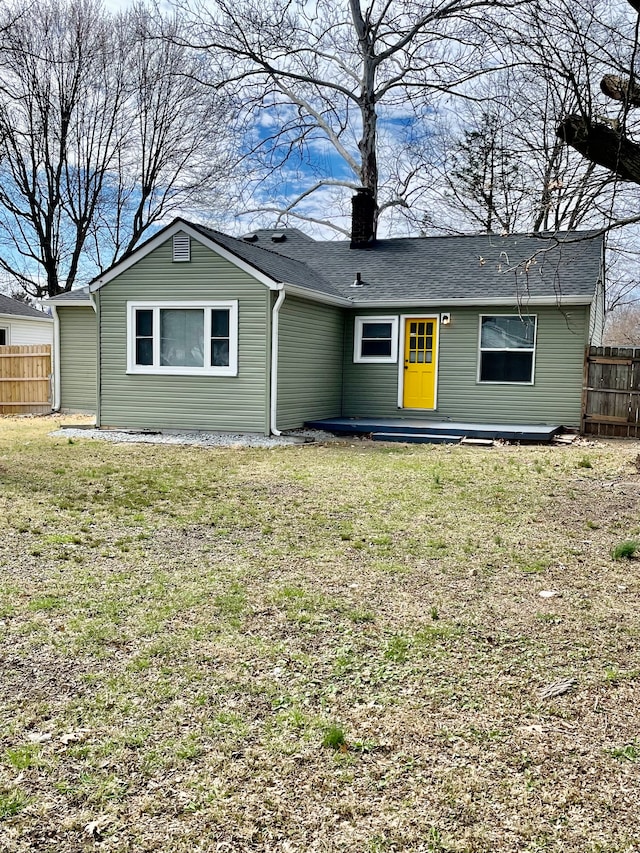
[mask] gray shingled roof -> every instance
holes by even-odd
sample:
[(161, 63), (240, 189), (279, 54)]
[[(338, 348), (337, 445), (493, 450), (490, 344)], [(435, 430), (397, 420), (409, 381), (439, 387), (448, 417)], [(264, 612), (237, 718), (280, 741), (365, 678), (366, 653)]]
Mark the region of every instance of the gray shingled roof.
[(56, 304), (68, 302), (83, 301), (90, 302), (90, 296), (89, 287), (85, 285), (85, 287), (65, 292), (58, 295), (47, 300), (47, 302)]
[[(271, 278), (276, 282), (294, 284), (311, 291), (333, 296), (343, 295), (331, 282), (327, 281), (318, 268), (313, 268), (303, 262), (304, 254), (301, 259), (291, 257), (284, 252), (276, 251), (276, 247), (284, 246), (293, 241), (289, 240), (284, 244), (275, 243), (269, 238), (256, 243), (232, 237), (208, 228), (190, 223), (192, 227), (236, 256)], [(302, 243), (313, 246), (315, 241), (305, 238), (298, 241)], [(296, 231), (297, 235), (303, 237), (302, 232)], [(270, 232), (279, 234), (283, 232)]]
[(41, 311), (35, 309), (25, 303), (0, 293), (0, 315), (10, 315), (25, 318), (36, 318), (40, 320), (50, 319), (46, 314)]
[[(336, 292), (356, 303), (387, 302), (408, 303), (419, 300), (449, 301), (459, 299), (524, 299), (532, 297), (592, 297), (601, 272), (603, 238), (591, 232), (562, 233), (553, 236), (511, 235), (507, 236), (489, 235), (390, 239), (380, 240), (371, 248), (351, 249), (348, 241), (316, 241), (300, 238), (295, 234), (284, 242), (272, 243), (270, 230), (256, 232), (259, 240), (251, 246), (262, 245), (270, 250), (302, 261), (311, 269), (320, 271)], [(357, 272), (361, 274), (363, 287), (352, 287)]]
[[(316, 241), (297, 229), (258, 230), (244, 238), (236, 238), (184, 219), (177, 219), (166, 229), (183, 222), (274, 281), (297, 286), (318, 296), (339, 297), (353, 304), (372, 304), (452, 303), (456, 300), (522, 302), (530, 298), (577, 297), (589, 301), (593, 296), (602, 273), (603, 236), (592, 232), (558, 233), (554, 235), (483, 235), (384, 239), (367, 248), (351, 249), (349, 241)], [(88, 288), (56, 296), (54, 302), (89, 299)], [(352, 287), (359, 272), (363, 286)], [(145, 248), (143, 243), (132, 255)]]

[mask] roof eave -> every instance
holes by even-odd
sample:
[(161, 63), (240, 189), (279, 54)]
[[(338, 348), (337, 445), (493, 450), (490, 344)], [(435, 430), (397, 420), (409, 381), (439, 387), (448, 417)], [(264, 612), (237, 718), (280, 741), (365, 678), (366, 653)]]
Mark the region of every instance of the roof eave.
[(6, 319), (19, 320), (23, 320), (39, 322), (53, 322), (53, 319), (49, 316), (43, 314), (41, 317), (37, 316), (22, 314), (17, 314), (0, 312), (0, 318)]
[(82, 306), (91, 307), (91, 300), (88, 296), (86, 299), (68, 299), (52, 297), (52, 298), (45, 300), (45, 304), (60, 307), (80, 307)]
[(304, 287), (290, 283), (285, 283), (284, 288), (287, 295), (295, 296), (317, 302), (327, 304), (343, 307), (351, 307), (354, 303), (345, 297), (329, 294), (313, 289)]
[(445, 305), (455, 307), (484, 306), (488, 307), (509, 305), (546, 306), (562, 307), (572, 305), (590, 305), (596, 294), (591, 296), (581, 295), (563, 295), (559, 294), (552, 296), (533, 296), (515, 295), (502, 297), (482, 298), (464, 297), (466, 298), (444, 297), (436, 299), (415, 299), (399, 298), (392, 300), (387, 298), (379, 299), (359, 299), (348, 303), (353, 306), (360, 308), (390, 308), (401, 307), (424, 308), (433, 308)]

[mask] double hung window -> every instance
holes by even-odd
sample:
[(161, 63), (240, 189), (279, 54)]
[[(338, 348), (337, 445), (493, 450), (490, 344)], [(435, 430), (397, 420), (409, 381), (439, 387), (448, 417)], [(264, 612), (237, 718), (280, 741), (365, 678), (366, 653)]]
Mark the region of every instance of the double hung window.
[(237, 301), (198, 303), (185, 302), (165, 303), (128, 303), (129, 344), (128, 351), (128, 372), (134, 373), (232, 375), (237, 375)]
[(533, 384), (534, 372), (537, 320), (536, 316), (506, 315), (493, 315), (480, 317), (480, 336), (479, 381), (490, 383), (516, 383)]
[(397, 362), (398, 338), (398, 317), (362, 316), (355, 318), (354, 335), (354, 363), (393, 363)]

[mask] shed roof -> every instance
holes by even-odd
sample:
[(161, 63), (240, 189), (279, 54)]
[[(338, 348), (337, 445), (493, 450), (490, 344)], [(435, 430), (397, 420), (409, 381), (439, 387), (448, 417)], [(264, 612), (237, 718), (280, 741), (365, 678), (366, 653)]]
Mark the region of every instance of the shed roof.
[(57, 295), (48, 299), (46, 303), (75, 305), (77, 303), (81, 303), (85, 302), (89, 305), (91, 300), (89, 286), (87, 286), (80, 288), (71, 290)]

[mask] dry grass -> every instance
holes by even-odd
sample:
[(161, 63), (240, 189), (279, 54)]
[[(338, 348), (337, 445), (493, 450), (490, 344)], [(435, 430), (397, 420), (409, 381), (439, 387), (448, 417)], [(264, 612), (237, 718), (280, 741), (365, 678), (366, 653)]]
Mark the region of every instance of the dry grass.
[[(637, 558), (613, 560), (615, 545), (639, 538), (637, 444), (612, 442), (572, 447), (447, 448), (352, 445), (243, 450), (112, 444), (49, 437), (52, 419), (0, 420), (0, 638), (0, 849), (8, 851), (172, 851), (367, 851), (531, 851), (638, 851), (640, 756), (640, 581)], [(541, 691), (562, 680), (561, 695), (544, 698)]]

